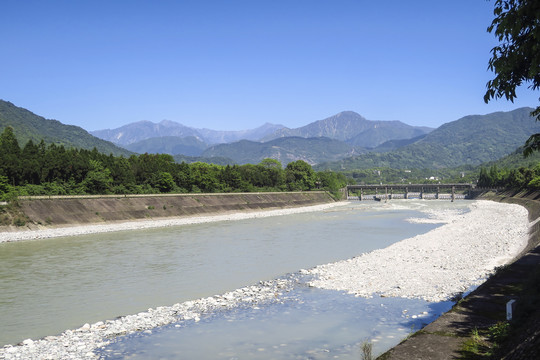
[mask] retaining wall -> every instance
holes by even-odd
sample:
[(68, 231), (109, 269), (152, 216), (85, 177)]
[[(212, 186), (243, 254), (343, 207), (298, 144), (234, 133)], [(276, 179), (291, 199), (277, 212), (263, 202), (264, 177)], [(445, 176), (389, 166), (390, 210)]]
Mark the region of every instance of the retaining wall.
[(20, 208), (30, 221), (36, 224), (49, 225), (71, 225), (158, 218), (202, 215), (231, 212), (286, 208), (313, 205), (334, 202), (333, 198), (326, 192), (284, 192), (282, 193), (243, 193), (221, 194), (196, 194), (162, 195), (94, 196), (66, 197), (59, 196), (23, 198), (19, 199)]

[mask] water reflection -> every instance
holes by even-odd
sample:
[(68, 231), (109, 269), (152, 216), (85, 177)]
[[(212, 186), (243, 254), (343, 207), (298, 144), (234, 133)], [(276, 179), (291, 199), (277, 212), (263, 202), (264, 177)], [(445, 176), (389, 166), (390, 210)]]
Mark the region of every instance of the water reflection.
[(281, 303), (210, 314), (202, 318), (200, 322), (183, 322), (155, 329), (152, 334), (137, 334), (118, 339), (115, 343), (100, 351), (100, 355), (109, 360), (132, 359), (140, 360), (153, 359), (355, 359), (360, 359), (360, 346), (365, 341), (372, 341), (374, 354), (381, 353), (398, 343), (412, 331), (418, 330), (452, 306), (451, 302), (431, 303), (421, 300), (393, 298), (361, 298), (341, 292), (300, 286), (291, 292), (286, 301)]

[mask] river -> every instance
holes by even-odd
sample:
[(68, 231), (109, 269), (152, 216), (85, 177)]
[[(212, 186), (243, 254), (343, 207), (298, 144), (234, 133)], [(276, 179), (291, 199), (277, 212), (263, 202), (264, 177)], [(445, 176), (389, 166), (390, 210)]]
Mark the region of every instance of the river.
[[(247, 285), (297, 272), (301, 269), (348, 258), (430, 230), (437, 225), (406, 222), (407, 218), (425, 216), (417, 210), (428, 207), (465, 208), (466, 202), (430, 201), (395, 201), (390, 203), (354, 202), (326, 211), (274, 217), (82, 236), (0, 244), (0, 345), (57, 334), (68, 328), (141, 311), (151, 307), (176, 303), (222, 293)], [(235, 358), (236, 354), (257, 354), (260, 358), (285, 357), (278, 354), (302, 354), (313, 350), (325, 355), (329, 347), (347, 356), (355, 352), (347, 347), (356, 345), (363, 336), (373, 338), (374, 328), (385, 329), (386, 339), (374, 339), (387, 347), (410, 331), (411, 321), (402, 310), (424, 314), (424, 322), (448, 308), (449, 304), (428, 304), (420, 301), (388, 299), (361, 299), (335, 292), (298, 287), (295, 303), (211, 315), (193, 326), (164, 328), (145, 338), (129, 338), (104, 352), (109, 358), (123, 358), (130, 352), (130, 358), (149, 358), (148, 353), (156, 343), (165, 344), (160, 358), (175, 358), (180, 350), (188, 359), (190, 351), (196, 353), (198, 358)], [(201, 343), (213, 343), (206, 353), (201, 352)], [(358, 318), (367, 319), (365, 324), (358, 325)]]

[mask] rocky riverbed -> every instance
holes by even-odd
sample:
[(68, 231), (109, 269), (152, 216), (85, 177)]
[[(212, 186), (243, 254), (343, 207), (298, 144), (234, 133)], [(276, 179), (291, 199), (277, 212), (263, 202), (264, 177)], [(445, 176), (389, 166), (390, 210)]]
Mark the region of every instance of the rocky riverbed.
[[(418, 222), (423, 221), (444, 223), (444, 225), (425, 234), (410, 238), (383, 249), (364, 254), (352, 259), (300, 271), (315, 278), (309, 282), (311, 286), (346, 291), (361, 296), (388, 296), (422, 298), (431, 301), (445, 300), (482, 282), (497, 266), (509, 261), (525, 246), (528, 238), (528, 228), (527, 211), (521, 206), (482, 201), (469, 202), (469, 212), (453, 211), (437, 211), (430, 213), (428, 219), (409, 219)], [(119, 336), (139, 332), (151, 333), (154, 328), (167, 324), (197, 321), (204, 315), (216, 311), (286, 301), (288, 292), (295, 287), (294, 277), (264, 282), (220, 295), (152, 309), (136, 314), (86, 325), (74, 330), (67, 330), (59, 335), (37, 340), (28, 339), (17, 345), (7, 345), (0, 349), (0, 359), (94, 359), (99, 357), (94, 351), (106, 345)], [(256, 213), (246, 213), (250, 217), (264, 216)], [(328, 205), (322, 205), (321, 211)]]
[(364, 297), (376, 295), (390, 297), (420, 298), (434, 302), (448, 300), (482, 283), (495, 268), (512, 260), (527, 244), (529, 226), (526, 209), (518, 205), (497, 203), (488, 201), (475, 201), (470, 204), (470, 212), (457, 212), (447, 211), (430, 213), (428, 219), (409, 219), (416, 222), (441, 222), (446, 224), (427, 233), (404, 240), (383, 249), (378, 250), (350, 259), (317, 267), (305, 272), (318, 276), (310, 285), (326, 289), (342, 290)]
[(150, 334), (154, 328), (175, 322), (188, 321), (198, 322), (203, 315), (210, 312), (226, 310), (242, 306), (252, 306), (265, 304), (278, 301), (284, 301), (286, 294), (292, 287), (292, 281), (285, 279), (264, 282), (232, 291), (224, 294), (168, 306), (151, 308), (147, 311), (132, 315), (125, 316), (114, 320), (101, 321), (93, 324), (84, 324), (80, 329), (68, 330), (57, 336), (49, 336), (43, 339), (35, 340), (28, 339), (15, 346), (7, 345), (0, 349), (0, 359), (48, 359), (52, 360), (69, 359), (95, 359), (99, 357), (93, 352), (98, 348), (105, 346), (115, 337), (139, 332)]

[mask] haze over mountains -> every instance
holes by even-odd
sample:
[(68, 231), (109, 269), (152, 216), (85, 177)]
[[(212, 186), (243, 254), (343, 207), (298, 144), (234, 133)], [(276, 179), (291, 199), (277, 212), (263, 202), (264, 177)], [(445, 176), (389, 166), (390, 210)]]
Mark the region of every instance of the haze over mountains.
[(268, 123), (258, 128), (241, 131), (221, 131), (191, 128), (175, 122), (166, 120), (156, 124), (148, 121), (142, 121), (125, 125), (120, 128), (94, 131), (92, 134), (105, 140), (110, 141), (137, 153), (154, 152), (208, 157), (223, 156), (228, 157), (238, 163), (257, 162), (268, 157), (277, 159), (285, 163), (301, 159), (313, 164), (324, 161), (331, 161), (354, 155), (360, 154), (389, 140), (405, 140), (426, 134), (433, 129), (426, 127), (413, 127), (398, 121), (371, 121), (352, 111), (345, 111), (328, 118), (313, 122), (305, 126), (294, 129)]
[(351, 111), (346, 111), (295, 129), (290, 129), (281, 125), (267, 124), (254, 129), (241, 131), (219, 131), (207, 129), (194, 129), (175, 122), (166, 120), (157, 124), (149, 121), (139, 121), (116, 129), (91, 132), (104, 138), (100, 140), (80, 127), (65, 125), (55, 120), (49, 120), (0, 99), (0, 132), (7, 126), (12, 126), (22, 147), (29, 140), (45, 142), (86, 149), (95, 148), (102, 153), (128, 156), (133, 153), (168, 153), (174, 155), (177, 161), (199, 161), (229, 164), (259, 163), (263, 158), (275, 158), (284, 164), (301, 159), (321, 169), (345, 170), (381, 167), (431, 169), (454, 167), (462, 165), (478, 165), (485, 162), (496, 160), (515, 151), (532, 133), (540, 133), (540, 125), (530, 116), (531, 108), (522, 108), (507, 112), (498, 112), (485, 115), (471, 115), (443, 125), (436, 129), (410, 126), (398, 121), (370, 121)]
[(209, 145), (223, 143), (228, 143), (241, 140), (251, 140), (256, 141), (284, 127), (281, 125), (276, 125), (267, 123), (255, 129), (239, 131), (222, 131), (207, 129), (200, 129), (192, 128), (170, 120), (164, 120), (158, 123), (154, 123), (149, 121), (140, 121), (128, 124), (116, 129), (109, 129), (92, 131), (91, 134), (104, 140), (125, 146), (137, 143), (148, 139), (166, 137), (174, 137), (179, 138), (194, 137), (200, 141)]

